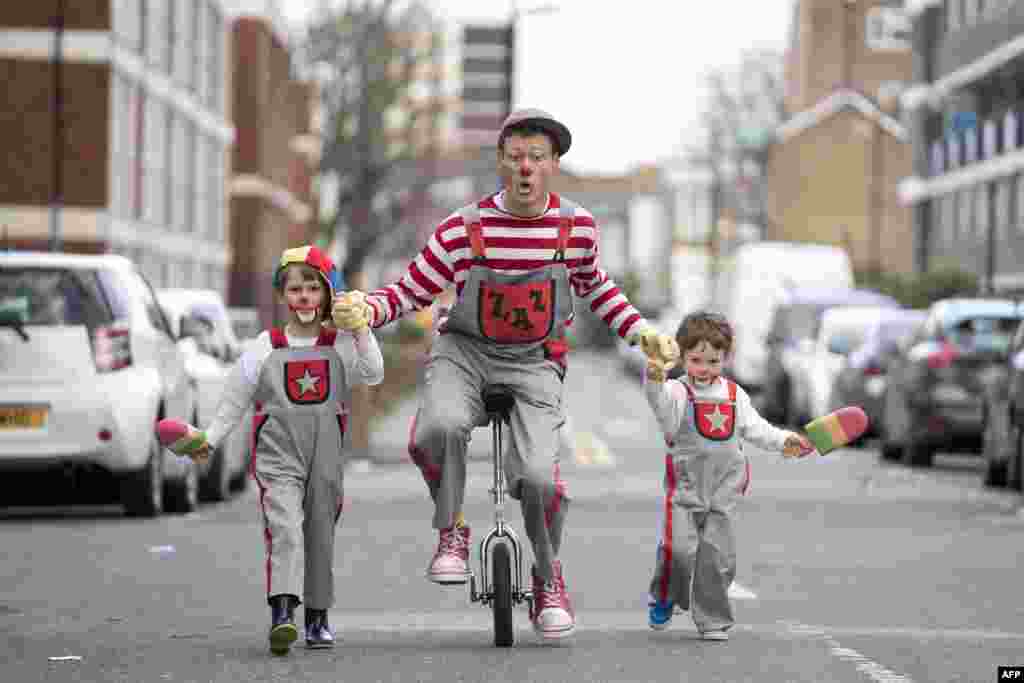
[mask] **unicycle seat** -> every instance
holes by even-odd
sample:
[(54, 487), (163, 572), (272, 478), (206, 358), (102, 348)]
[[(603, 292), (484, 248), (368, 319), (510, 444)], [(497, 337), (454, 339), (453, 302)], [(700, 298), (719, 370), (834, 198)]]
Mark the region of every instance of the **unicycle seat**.
[(515, 397), (509, 390), (499, 387), (488, 387), (483, 392), (483, 396), (484, 408), (489, 422), (498, 421), (508, 423), (510, 414), (515, 402)]

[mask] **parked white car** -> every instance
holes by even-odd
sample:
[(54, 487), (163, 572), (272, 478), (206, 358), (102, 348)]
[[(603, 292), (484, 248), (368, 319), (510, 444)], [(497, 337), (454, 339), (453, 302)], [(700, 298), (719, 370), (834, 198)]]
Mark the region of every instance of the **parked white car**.
[(862, 345), (870, 328), (878, 321), (884, 309), (870, 306), (841, 306), (828, 309), (823, 314), (820, 329), (809, 364), (808, 372), (811, 418), (822, 416), (840, 407), (833, 402), (833, 389), (836, 380), (846, 363), (848, 355)]
[(82, 474), (82, 480), (100, 488), (102, 482), (116, 485), (110, 491), (132, 516), (157, 516), (165, 509), (183, 513), (195, 508), (198, 494), (198, 472), (189, 458), (178, 458), (158, 444), (154, 424), (163, 417), (194, 420), (196, 410), (196, 391), (186, 371), (184, 356), (149, 284), (131, 261), (115, 254), (92, 256), (51, 253), (5, 252), (0, 253), (0, 471), (68, 469)]
[[(236, 337), (228, 311), (220, 294), (214, 290), (180, 289), (161, 289), (157, 295), (179, 340), (179, 345), (185, 355), (187, 372), (198, 387), (197, 427), (205, 428), (212, 422), (230, 371), (242, 348)], [(248, 442), (246, 425), (251, 424), (251, 416), (246, 416), (224, 443), (199, 470), (199, 494), (202, 501), (223, 501), (230, 497), (231, 492), (243, 489), (247, 483)]]

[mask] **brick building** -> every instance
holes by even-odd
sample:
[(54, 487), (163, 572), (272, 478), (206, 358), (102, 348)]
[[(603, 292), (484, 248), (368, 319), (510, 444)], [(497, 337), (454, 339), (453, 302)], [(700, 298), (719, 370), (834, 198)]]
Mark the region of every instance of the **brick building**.
[(311, 242), (316, 239), (319, 208), (314, 180), (319, 166), (320, 138), (316, 125), (318, 95), (314, 85), (295, 76), (289, 40), (275, 2), (268, 0), (225, 0), (231, 11), (231, 63), (234, 74), (231, 96), (234, 126), (237, 132), (230, 183), (230, 246), (235, 262), (230, 274), (227, 298), (229, 306), (257, 309), (261, 325), (266, 327), (283, 318), (284, 312), (276, 302), (270, 281), (276, 261), (283, 249)]
[(124, 254), (139, 263), (155, 286), (200, 286), (223, 290), (230, 254), (226, 241), (226, 151), (235, 134), (226, 114), (226, 27), (221, 0), (137, 1), (87, 0), (59, 3), (55, 0), (6, 2), (0, 10), (0, 68), (7, 102), (0, 113), (0, 158), (0, 243), (12, 248), (65, 250), (71, 252)]
[(913, 2), (914, 80), (902, 99), (910, 111), (914, 166), (901, 186), (901, 195), (914, 212), (915, 268), (924, 271), (952, 262), (977, 274), (991, 288), (1024, 289), (1024, 36), (1024, 3), (1008, 1), (920, 0)]
[(907, 273), (912, 267), (911, 215), (898, 198), (898, 183), (911, 169), (911, 151), (906, 130), (899, 117), (897, 92), (911, 76), (911, 58), (902, 3), (873, 0), (797, 0), (786, 59), (786, 120), (778, 129), (767, 159), (768, 199), (766, 239), (828, 243), (846, 247), (856, 269)]

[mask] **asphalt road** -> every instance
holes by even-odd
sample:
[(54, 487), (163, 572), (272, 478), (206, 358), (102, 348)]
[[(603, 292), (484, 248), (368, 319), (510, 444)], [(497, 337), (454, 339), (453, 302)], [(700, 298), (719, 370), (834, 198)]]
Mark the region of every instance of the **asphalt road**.
[[(976, 459), (940, 455), (936, 467), (921, 471), (881, 463), (872, 449), (849, 450), (814, 460), (791, 462), (756, 453), (751, 494), (741, 503), (738, 520), (739, 571), (733, 590), (738, 623), (727, 643), (701, 642), (686, 614), (678, 614), (669, 630), (655, 634), (646, 625), (645, 593), (654, 557), (662, 461), (660, 442), (637, 382), (620, 373), (614, 357), (582, 354), (575, 358), (568, 393), (579, 449), (563, 469), (572, 499), (562, 556), (579, 627), (572, 640), (554, 645), (539, 642), (529, 628), (525, 608), (516, 613), (517, 645), (509, 650), (493, 648), (490, 612), (469, 601), (467, 589), (435, 587), (422, 576), (436, 543), (424, 484), (399, 451), (347, 473), (348, 498), (336, 548), (337, 603), (330, 615), (341, 639), (335, 650), (310, 652), (299, 646), (283, 659), (267, 653), (261, 530), (254, 491), (184, 517), (128, 521), (115, 506), (0, 511), (0, 634), (0, 681), (59, 681), (643, 681), (764, 682), (995, 681), (997, 665), (1024, 664), (1024, 523), (1019, 496), (983, 489)], [(471, 463), (467, 515), (477, 541), (490, 524), (488, 462), (477, 458)], [(379, 429), (396, 430), (406, 405)], [(522, 529), (515, 508), (510, 519)]]

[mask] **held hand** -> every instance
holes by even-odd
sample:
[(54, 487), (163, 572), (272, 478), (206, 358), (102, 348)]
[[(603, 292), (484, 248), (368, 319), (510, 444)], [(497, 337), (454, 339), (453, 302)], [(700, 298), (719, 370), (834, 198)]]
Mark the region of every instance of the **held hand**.
[(367, 328), (372, 317), (372, 308), (366, 301), (366, 294), (356, 289), (339, 295), (335, 299), (332, 308), (332, 319), (336, 327), (341, 330), (353, 332), (359, 332)]
[(642, 350), (649, 359), (665, 363), (675, 364), (681, 356), (677, 341), (671, 336), (659, 333), (653, 327), (647, 326), (640, 331), (637, 336)]
[(648, 380), (653, 382), (662, 383), (666, 381), (669, 370), (677, 364), (671, 361), (666, 363), (655, 359), (648, 359), (646, 367), (646, 375)]
[(197, 464), (201, 465), (205, 464), (211, 455), (210, 450), (209, 443), (205, 441), (192, 452), (188, 456)]
[(790, 432), (784, 443), (783, 454), (784, 458), (802, 458), (807, 456), (815, 451), (814, 447), (811, 443), (805, 436)]

